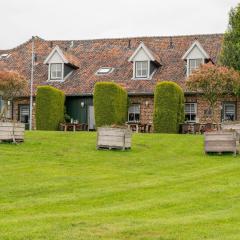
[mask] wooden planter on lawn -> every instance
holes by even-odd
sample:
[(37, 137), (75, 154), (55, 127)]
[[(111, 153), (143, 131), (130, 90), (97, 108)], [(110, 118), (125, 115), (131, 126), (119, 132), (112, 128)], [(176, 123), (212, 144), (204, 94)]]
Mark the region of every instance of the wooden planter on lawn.
[(21, 123), (5, 122), (0, 122), (0, 142), (3, 141), (16, 142), (20, 142), (24, 141), (25, 124)]
[(237, 144), (236, 133), (234, 132), (227, 132), (220, 131), (216, 132), (206, 132), (205, 135), (205, 153), (214, 152), (218, 153), (227, 152), (233, 152), (235, 156), (236, 155), (237, 149)]
[(131, 140), (132, 134), (131, 130), (123, 128), (99, 127), (101, 128), (98, 128), (97, 137), (97, 149), (123, 149), (121, 150), (130, 149), (131, 147)]

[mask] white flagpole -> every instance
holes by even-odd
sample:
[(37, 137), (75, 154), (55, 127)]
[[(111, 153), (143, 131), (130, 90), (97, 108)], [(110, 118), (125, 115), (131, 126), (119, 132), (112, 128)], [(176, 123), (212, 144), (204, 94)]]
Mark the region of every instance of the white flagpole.
[(32, 38), (32, 57), (31, 72), (30, 87), (30, 111), (29, 126), (29, 130), (32, 130), (32, 121), (33, 105), (33, 86), (34, 70), (34, 56), (35, 58), (34, 49), (34, 35)]

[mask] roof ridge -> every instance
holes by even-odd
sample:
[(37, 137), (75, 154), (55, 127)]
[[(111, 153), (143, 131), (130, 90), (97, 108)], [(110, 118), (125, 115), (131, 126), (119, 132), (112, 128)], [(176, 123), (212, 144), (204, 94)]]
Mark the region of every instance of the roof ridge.
[[(54, 42), (56, 43), (61, 42), (69, 42), (73, 41), (77, 42), (94, 42), (98, 41), (117, 40), (138, 40), (160, 38), (162, 39), (171, 37), (177, 39), (175, 38), (188, 37), (193, 37), (212, 36), (222, 36), (225, 34), (223, 33), (212, 33), (214, 34), (209, 33), (207, 34), (199, 34), (173, 35), (165, 35), (159, 36), (161, 35), (149, 36), (144, 36), (126, 37), (116, 37), (102, 38), (84, 39), (66, 40), (61, 39), (55, 40), (47, 40), (42, 38), (38, 36), (33, 36), (37, 39), (47, 42)], [(0, 51), (5, 51), (5, 52), (9, 51), (13, 51), (18, 49), (32, 41), (32, 38), (31, 38), (26, 41), (22, 43), (15, 47), (7, 49), (0, 49)]]
[(161, 35), (143, 36), (125, 37), (119, 37), (99, 38), (95, 38), (89, 39), (91, 38), (83, 39), (73, 39), (67, 40), (61, 39), (53, 40), (55, 39), (46, 40), (44, 41), (51, 42), (63, 42), (80, 41), (93, 41), (116, 40), (126, 40), (139, 39), (143, 39), (160, 38), (168, 38), (173, 37), (171, 38), (188, 37), (205, 36), (222, 36), (225, 34), (223, 33), (212, 33), (214, 34), (208, 33), (210, 34), (198, 34), (174, 35), (165, 35), (159, 36)]
[[(3, 49), (1, 50), (0, 48), (0, 51), (5, 51), (5, 52), (9, 51), (13, 51), (18, 49), (25, 45), (26, 45), (32, 41), (32, 36), (31, 38), (20, 44), (15, 47), (7, 49)], [(33, 36), (34, 38), (39, 40), (46, 41), (46, 40), (38, 36)]]

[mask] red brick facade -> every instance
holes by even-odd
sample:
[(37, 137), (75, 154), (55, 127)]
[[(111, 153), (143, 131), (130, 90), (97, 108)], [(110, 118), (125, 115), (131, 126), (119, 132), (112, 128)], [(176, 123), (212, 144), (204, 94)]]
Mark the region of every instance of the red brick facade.
[[(140, 106), (140, 122), (143, 124), (153, 124), (153, 116), (154, 104), (154, 100), (153, 96), (144, 95), (142, 96), (131, 96), (129, 97), (130, 101), (130, 105), (133, 104), (139, 104)], [(199, 96), (185, 96), (185, 101), (188, 103), (197, 103), (197, 120), (201, 123), (205, 123), (211, 121), (210, 117), (206, 117), (206, 110), (208, 109), (208, 105), (206, 101), (201, 98), (203, 97)], [(216, 117), (219, 122), (223, 121), (222, 120), (222, 107), (224, 102), (228, 102), (235, 103), (236, 105), (236, 120), (240, 120), (240, 101), (238, 101), (237, 97), (227, 97), (229, 98), (222, 99), (218, 101), (217, 106)], [(19, 106), (22, 105), (29, 105), (29, 99), (27, 98), (22, 98), (16, 100), (13, 105), (13, 117), (15, 120), (19, 120)], [(35, 103), (34, 101), (33, 108), (33, 129), (37, 128), (36, 127), (35, 116)]]
[[(20, 98), (16, 100), (15, 100), (13, 104), (13, 119), (19, 121), (20, 119), (20, 115), (19, 117), (20, 113), (19, 110), (21, 105), (29, 105), (29, 101), (30, 102), (29, 98)], [(36, 125), (35, 112), (35, 100), (33, 103), (33, 124), (32, 122), (33, 126), (32, 125), (33, 129), (36, 129)]]

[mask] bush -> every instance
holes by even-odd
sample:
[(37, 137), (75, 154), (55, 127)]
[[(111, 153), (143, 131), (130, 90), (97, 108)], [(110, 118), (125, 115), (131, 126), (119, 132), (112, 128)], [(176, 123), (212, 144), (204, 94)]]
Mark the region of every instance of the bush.
[(153, 118), (154, 126), (154, 131), (161, 133), (179, 133), (179, 124), (184, 121), (184, 95), (182, 90), (176, 83), (170, 82), (162, 82), (156, 85), (154, 96), (154, 114)]
[(59, 129), (59, 125), (63, 120), (64, 122), (64, 107), (65, 97), (63, 92), (55, 88), (48, 86), (41, 86), (37, 88), (36, 103), (36, 126), (38, 130), (57, 130)]
[(106, 125), (122, 125), (126, 122), (127, 114), (127, 107), (128, 101), (127, 92), (120, 86), (114, 83), (110, 82), (100, 82), (95, 84), (94, 91), (94, 102), (95, 118), (96, 126), (98, 127)]

